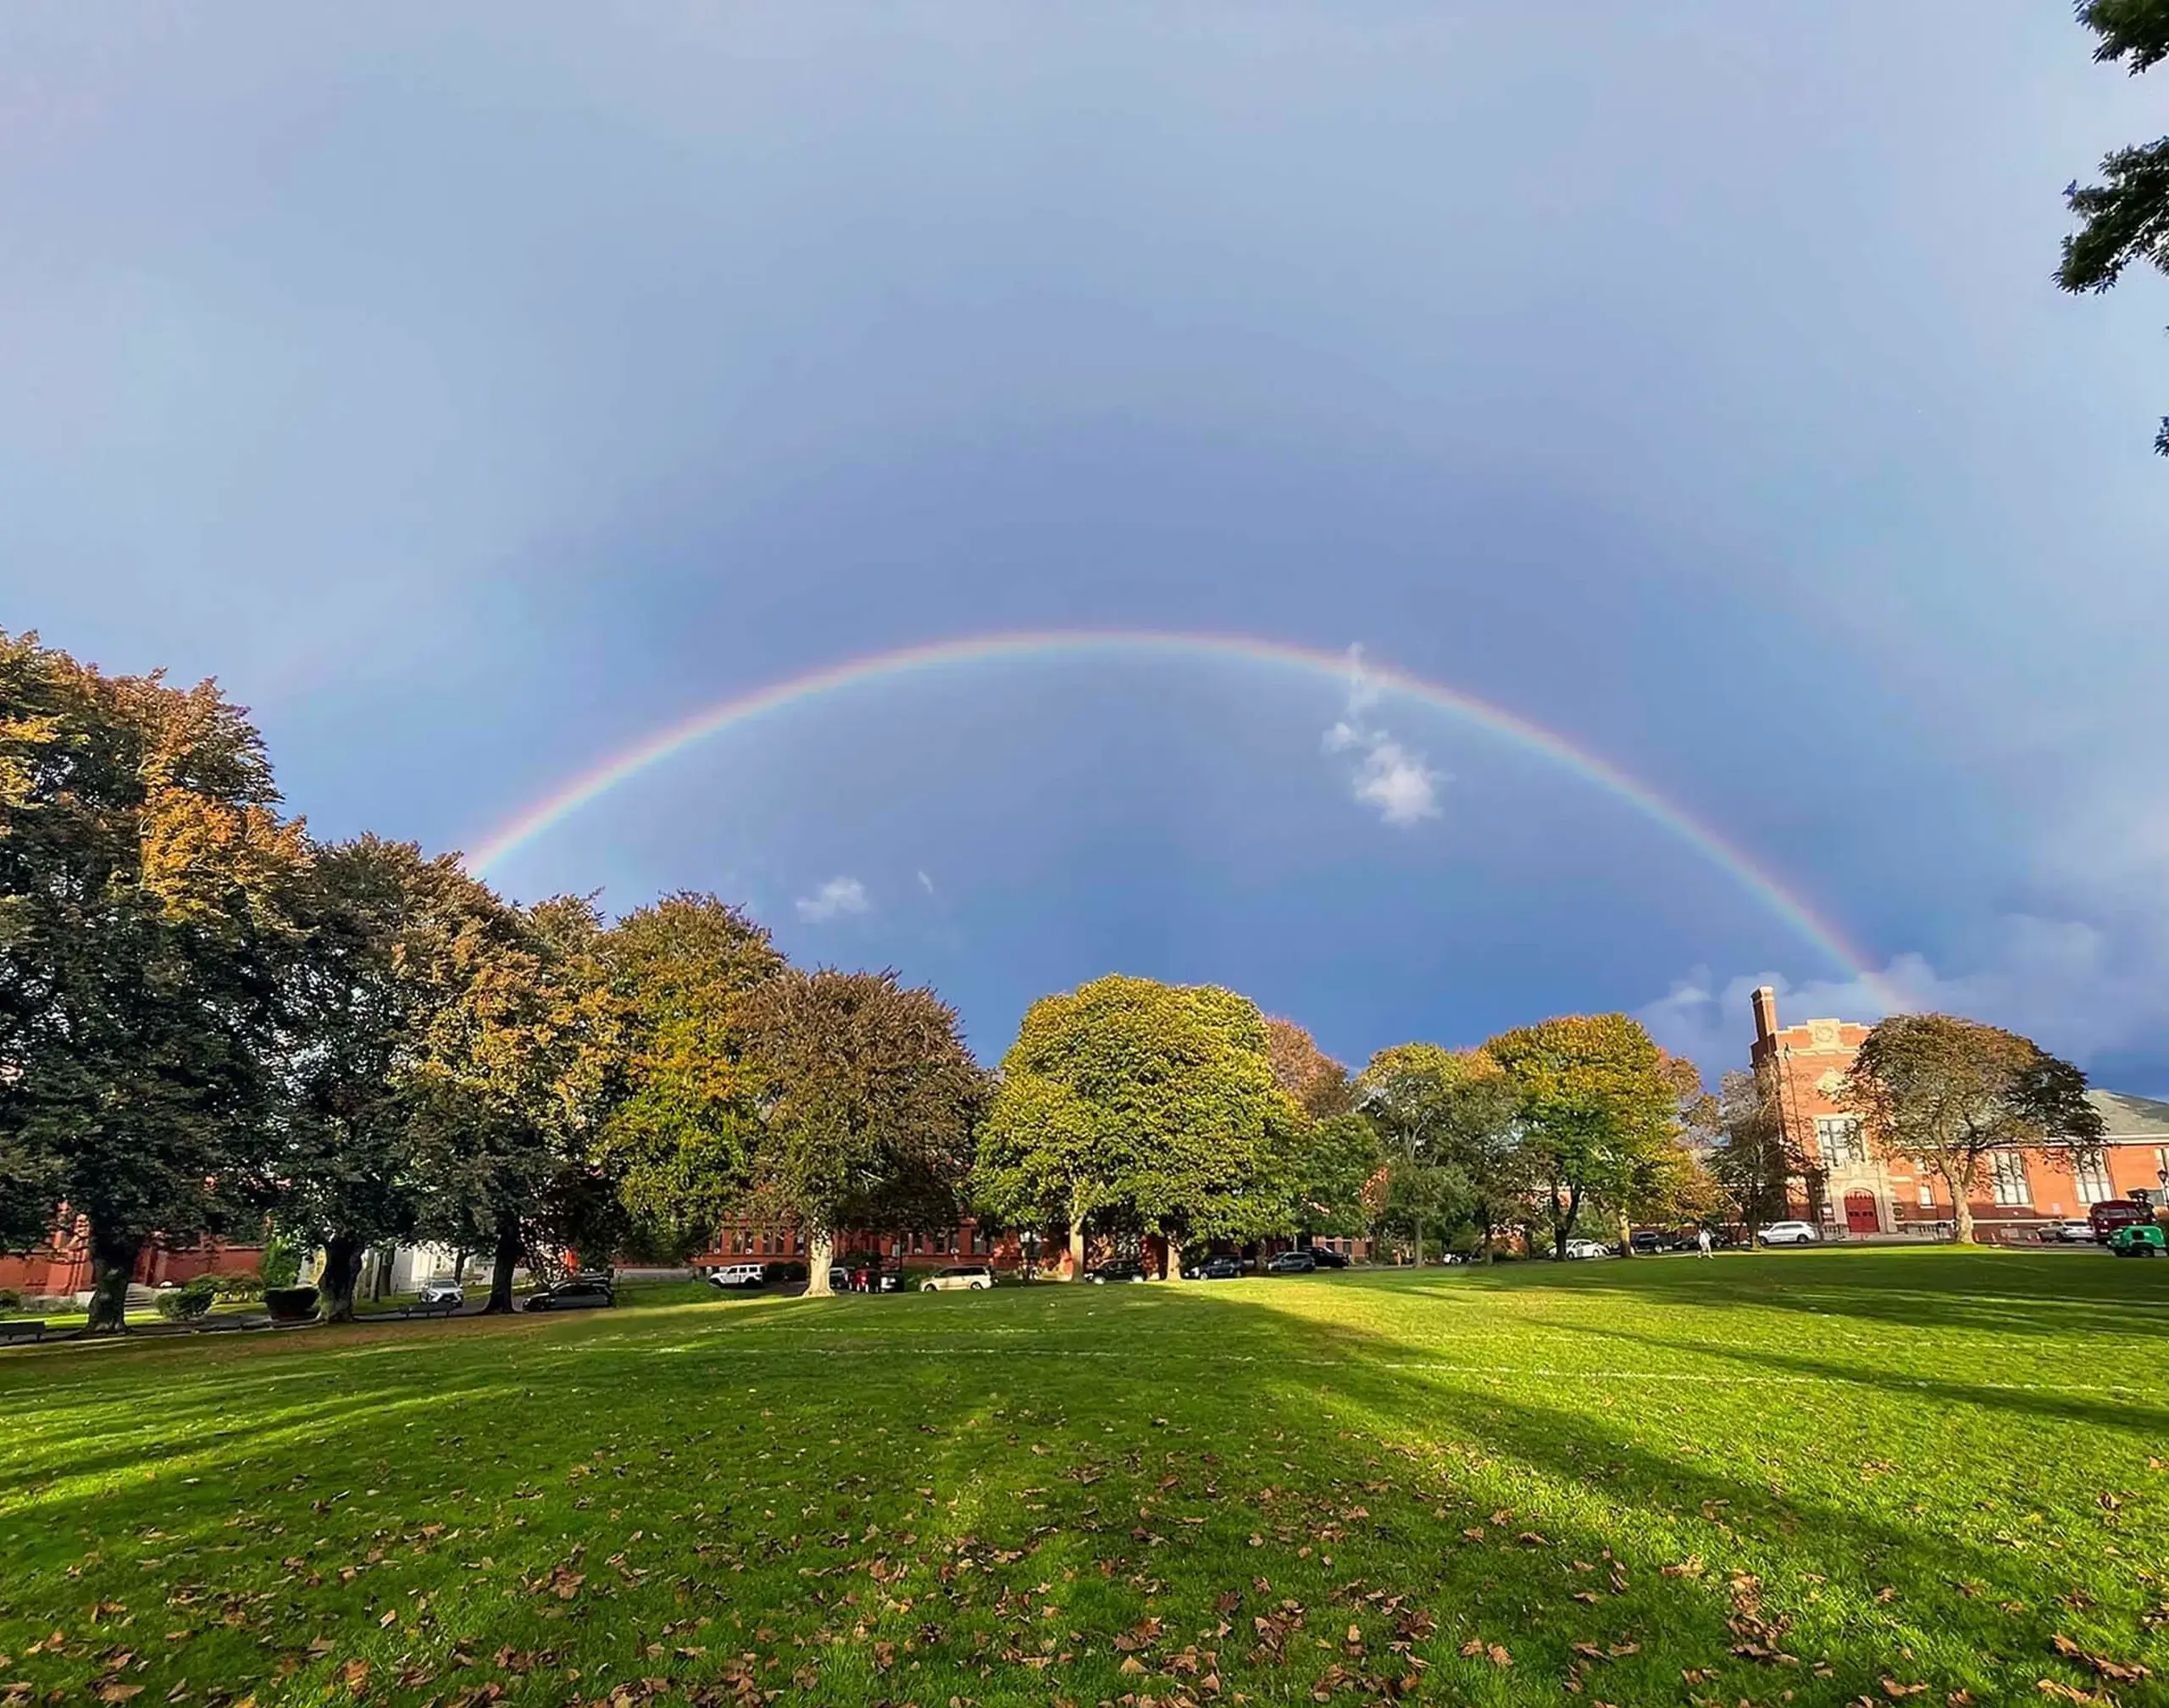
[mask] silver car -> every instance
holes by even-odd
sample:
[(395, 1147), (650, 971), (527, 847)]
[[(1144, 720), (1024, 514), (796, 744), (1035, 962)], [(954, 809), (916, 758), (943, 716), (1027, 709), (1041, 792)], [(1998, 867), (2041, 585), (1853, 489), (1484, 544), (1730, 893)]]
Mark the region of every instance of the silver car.
[(1788, 1220), (1772, 1223), (1760, 1230), (1758, 1239), (1764, 1246), (1806, 1245), (1818, 1242), (1820, 1236), (1816, 1225), (1805, 1221)]

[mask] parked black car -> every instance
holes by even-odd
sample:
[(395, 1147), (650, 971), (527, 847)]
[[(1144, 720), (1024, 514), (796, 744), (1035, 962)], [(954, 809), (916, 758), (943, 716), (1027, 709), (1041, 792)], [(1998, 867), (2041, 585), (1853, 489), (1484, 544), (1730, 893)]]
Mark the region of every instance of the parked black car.
[(1314, 1272), (1318, 1266), (1312, 1253), (1306, 1250), (1288, 1250), (1275, 1254), (1268, 1261), (1267, 1268), (1268, 1273), (1279, 1274), (1307, 1273)]
[(806, 1262), (795, 1261), (768, 1262), (763, 1266), (764, 1284), (770, 1284), (807, 1281), (809, 1278), (809, 1270)]
[(1198, 1272), (1199, 1278), (1209, 1280), (1217, 1279), (1238, 1278), (1245, 1273), (1241, 1259), (1232, 1255), (1222, 1254), (1209, 1257)]
[(610, 1283), (601, 1279), (574, 1278), (535, 1293), (525, 1302), (524, 1310), (531, 1312), (607, 1307), (614, 1306), (614, 1290)]
[(1657, 1255), (1668, 1249), (1666, 1237), (1656, 1229), (1639, 1229), (1631, 1233), (1629, 1243), (1632, 1251), (1637, 1255)]
[(1346, 1255), (1333, 1248), (1316, 1245), (1305, 1249), (1317, 1268), (1341, 1270), (1348, 1267), (1350, 1260)]
[(1094, 1284), (1105, 1284), (1143, 1283), (1151, 1278), (1141, 1263), (1125, 1260), (1116, 1260), (1103, 1264), (1086, 1276), (1086, 1280)]

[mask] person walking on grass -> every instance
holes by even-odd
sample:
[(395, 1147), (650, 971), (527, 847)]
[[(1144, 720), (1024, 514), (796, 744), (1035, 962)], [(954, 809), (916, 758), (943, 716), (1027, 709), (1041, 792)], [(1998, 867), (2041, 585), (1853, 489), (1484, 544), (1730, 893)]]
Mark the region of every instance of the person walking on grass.
[(1704, 1258), (1711, 1257), (1712, 1251), (1712, 1239), (1707, 1226), (1698, 1228), (1696, 1238), (1698, 1256)]

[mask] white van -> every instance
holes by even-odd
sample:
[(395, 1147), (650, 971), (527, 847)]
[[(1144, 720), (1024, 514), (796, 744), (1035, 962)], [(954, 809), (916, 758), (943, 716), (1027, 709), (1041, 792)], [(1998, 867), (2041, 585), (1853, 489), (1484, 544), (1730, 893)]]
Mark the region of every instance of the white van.
[(761, 1262), (732, 1264), (710, 1271), (706, 1278), (720, 1289), (741, 1289), (757, 1288), (763, 1284), (765, 1278), (765, 1266)]

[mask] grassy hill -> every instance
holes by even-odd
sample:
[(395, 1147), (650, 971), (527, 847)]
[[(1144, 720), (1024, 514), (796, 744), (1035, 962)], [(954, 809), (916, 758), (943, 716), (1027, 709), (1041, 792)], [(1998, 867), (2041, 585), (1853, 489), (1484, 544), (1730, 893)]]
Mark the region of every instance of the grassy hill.
[(800, 1301), (660, 1296), (582, 1317), (438, 1323), (0, 1354), (0, 1701), (434, 1703), (1031, 1704), (1301, 1702), (1651, 1703), (2169, 1700), (2169, 1268), (2094, 1254), (1836, 1251), (1144, 1286)]

